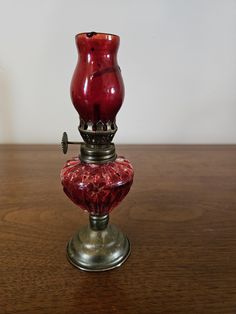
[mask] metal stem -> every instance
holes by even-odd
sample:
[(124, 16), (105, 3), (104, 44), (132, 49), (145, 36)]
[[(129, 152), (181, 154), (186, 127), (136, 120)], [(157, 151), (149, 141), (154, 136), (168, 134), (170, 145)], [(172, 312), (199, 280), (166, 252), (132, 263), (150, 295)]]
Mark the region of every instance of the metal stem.
[(83, 142), (75, 142), (67, 141), (67, 144), (77, 144), (80, 145), (85, 143)]
[(109, 220), (109, 215), (107, 214), (108, 215), (99, 216), (91, 215), (89, 216), (90, 224), (90, 228), (95, 231), (98, 231), (105, 230), (108, 224)]

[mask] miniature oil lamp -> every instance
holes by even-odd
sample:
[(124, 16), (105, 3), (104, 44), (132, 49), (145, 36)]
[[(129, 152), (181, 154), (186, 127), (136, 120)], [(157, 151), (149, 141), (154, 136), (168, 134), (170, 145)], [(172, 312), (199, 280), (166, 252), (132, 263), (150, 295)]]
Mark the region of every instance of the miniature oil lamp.
[[(61, 172), (61, 180), (65, 194), (78, 206), (89, 213), (89, 225), (82, 228), (70, 240), (67, 247), (67, 257), (72, 264), (80, 269), (88, 271), (102, 271), (111, 269), (119, 266), (126, 260), (130, 253), (130, 244), (128, 238), (114, 225), (109, 223), (109, 213), (122, 201), (129, 191), (133, 181), (133, 169), (131, 164), (126, 158), (116, 155), (115, 145), (111, 142), (117, 130), (116, 117), (124, 98), (124, 86), (120, 69), (117, 62), (117, 53), (119, 45), (119, 36), (111, 34), (90, 32), (91, 33), (81, 33), (76, 36), (76, 42), (79, 58), (71, 83), (71, 99), (80, 119), (79, 130), (84, 142), (80, 143), (80, 155), (67, 161)], [(67, 153), (68, 145), (76, 142), (69, 142), (65, 131), (62, 140), (63, 153)]]

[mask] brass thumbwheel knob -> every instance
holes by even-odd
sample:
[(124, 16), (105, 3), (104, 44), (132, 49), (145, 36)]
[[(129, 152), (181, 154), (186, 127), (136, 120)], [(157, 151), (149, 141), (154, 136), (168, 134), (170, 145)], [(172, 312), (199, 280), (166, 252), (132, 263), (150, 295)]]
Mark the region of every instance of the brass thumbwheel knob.
[(68, 136), (66, 132), (63, 132), (62, 138), (61, 142), (62, 148), (63, 153), (66, 154), (68, 150), (68, 145), (71, 144), (82, 144), (82, 142), (72, 142), (68, 140)]

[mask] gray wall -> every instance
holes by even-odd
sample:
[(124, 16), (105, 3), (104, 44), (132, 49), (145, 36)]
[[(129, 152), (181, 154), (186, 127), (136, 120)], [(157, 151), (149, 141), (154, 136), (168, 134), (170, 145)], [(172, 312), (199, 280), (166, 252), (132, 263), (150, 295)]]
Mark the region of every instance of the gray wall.
[(236, 143), (236, 1), (224, 0), (152, 0), (148, 1), (102, 0), (97, 1), (87, 0), (20, 0), (0, 0), (0, 143), (55, 143), (60, 141), (62, 131), (67, 130), (71, 139), (78, 139), (77, 125), (78, 121), (77, 113), (71, 104), (69, 92), (70, 81), (77, 61), (77, 55), (74, 39), (75, 33), (93, 30), (118, 34), (122, 38), (118, 57), (126, 87), (126, 97), (122, 108), (117, 117), (117, 122), (119, 129), (114, 142), (125, 143)]

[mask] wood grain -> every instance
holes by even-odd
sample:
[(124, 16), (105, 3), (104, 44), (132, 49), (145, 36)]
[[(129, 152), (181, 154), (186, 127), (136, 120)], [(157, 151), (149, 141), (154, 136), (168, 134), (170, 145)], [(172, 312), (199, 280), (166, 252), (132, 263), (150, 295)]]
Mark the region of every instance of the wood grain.
[(129, 259), (121, 268), (103, 273), (88, 273), (77, 270), (67, 262), (65, 252), (67, 241), (78, 228), (87, 222), (88, 216), (69, 201), (63, 193), (59, 179), (59, 172), (66, 159), (77, 153), (71, 150), (66, 158), (60, 151), (59, 146), (22, 146), (0, 145), (0, 314), (18, 313), (31, 314), (95, 313), (134, 314), (157, 313), (236, 313), (236, 146), (119, 146), (118, 151), (130, 159), (135, 167), (135, 182), (128, 196), (119, 207), (112, 212), (111, 221), (119, 225), (129, 236), (132, 246), (132, 253)]

